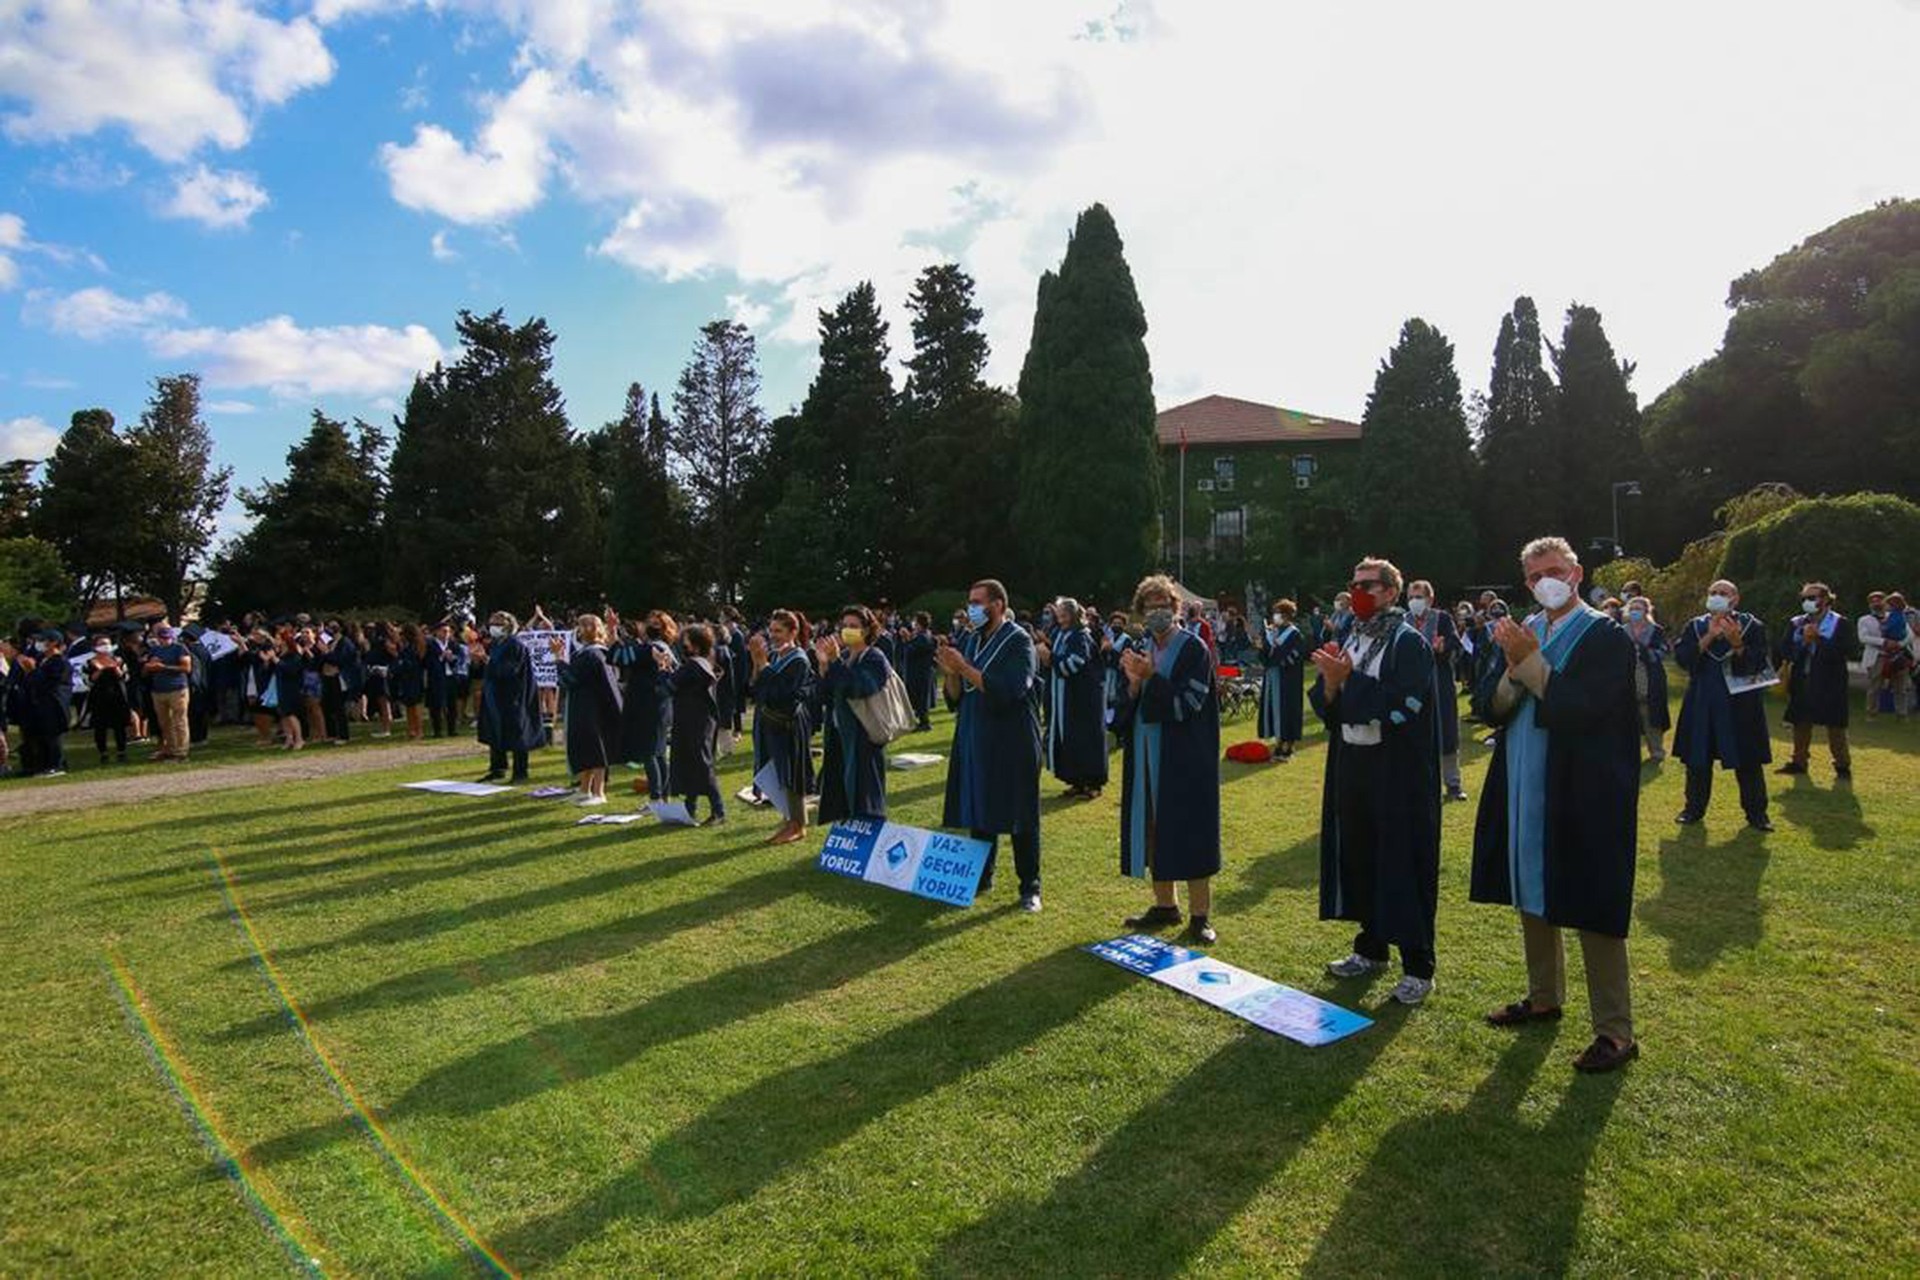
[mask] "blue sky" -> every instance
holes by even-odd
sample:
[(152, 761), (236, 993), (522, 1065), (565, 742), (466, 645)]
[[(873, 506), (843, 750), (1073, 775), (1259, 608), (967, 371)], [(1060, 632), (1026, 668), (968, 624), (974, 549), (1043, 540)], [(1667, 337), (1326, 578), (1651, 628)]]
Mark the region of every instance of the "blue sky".
[(732, 314), (760, 337), (768, 410), (778, 413), (805, 394), (815, 311), (862, 278), (875, 280), (901, 343), (907, 284), (928, 263), (955, 256), (978, 276), (998, 381), (1013, 382), (1025, 344), (1036, 275), (1058, 259), (1075, 211), (1098, 199), (1114, 210), (1148, 311), (1157, 395), (1163, 405), (1215, 391), (1357, 418), (1377, 364), (1406, 316), (1423, 315), (1455, 340), (1464, 384), (1481, 387), (1498, 317), (1518, 292), (1533, 294), (1552, 328), (1572, 300), (1599, 306), (1645, 400), (1718, 344), (1728, 280), (1875, 198), (1920, 194), (1920, 107), (1913, 84), (1920, 4), (1862, 0), (1820, 9), (1761, 0), (1544, 7), (1535, 3), (1311, 5), (1271, 0), (781, 0), (0, 0), (0, 455), (42, 457), (73, 409), (100, 404), (131, 421), (157, 373), (199, 370), (219, 454), (246, 484), (276, 472), (313, 408), (385, 421), (416, 369), (448, 348), (459, 307), (547, 317), (559, 335), (557, 378), (582, 429), (613, 417), (630, 380), (667, 393), (702, 321)]

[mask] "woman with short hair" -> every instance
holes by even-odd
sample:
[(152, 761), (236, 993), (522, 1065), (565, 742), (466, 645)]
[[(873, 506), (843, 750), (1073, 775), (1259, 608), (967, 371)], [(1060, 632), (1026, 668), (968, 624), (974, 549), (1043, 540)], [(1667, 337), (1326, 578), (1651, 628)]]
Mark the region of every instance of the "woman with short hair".
[(1271, 622), (1263, 631), (1259, 652), (1263, 664), (1258, 725), (1259, 737), (1274, 740), (1276, 760), (1289, 762), (1303, 735), (1304, 708), (1302, 679), (1308, 643), (1295, 622), (1298, 607), (1292, 599), (1283, 598), (1273, 603)]
[(489, 617), (487, 653), (483, 666), (483, 687), (477, 723), (478, 739), (490, 747), (489, 771), (480, 781), (493, 783), (507, 777), (509, 757), (512, 764), (511, 782), (528, 781), (528, 751), (546, 743), (533, 668), (533, 656), (519, 637), (520, 625), (512, 613), (497, 611)]
[(1104, 669), (1086, 624), (1085, 611), (1075, 598), (1063, 596), (1052, 605), (1056, 622), (1052, 642), (1037, 648), (1036, 656), (1051, 674), (1049, 715), (1047, 721), (1047, 763), (1056, 778), (1067, 784), (1066, 799), (1098, 799), (1108, 778), (1108, 747), (1106, 739)]
[(549, 643), (557, 667), (559, 686), (565, 695), (565, 745), (569, 772), (577, 778), (581, 794), (576, 802), (584, 806), (606, 805), (606, 775), (618, 753), (622, 703), (616, 677), (606, 658), (607, 629), (601, 617), (582, 613), (575, 623), (576, 646), (570, 659), (562, 661), (567, 646), (564, 637), (552, 636)]
[(887, 816), (885, 746), (871, 741), (854, 710), (853, 702), (879, 694), (892, 678), (893, 669), (875, 643), (880, 629), (874, 613), (863, 605), (848, 605), (841, 611), (839, 634), (822, 638), (815, 646), (818, 677), (825, 691), (827, 708), (820, 788), (820, 819), (823, 823), (851, 817), (883, 819)]

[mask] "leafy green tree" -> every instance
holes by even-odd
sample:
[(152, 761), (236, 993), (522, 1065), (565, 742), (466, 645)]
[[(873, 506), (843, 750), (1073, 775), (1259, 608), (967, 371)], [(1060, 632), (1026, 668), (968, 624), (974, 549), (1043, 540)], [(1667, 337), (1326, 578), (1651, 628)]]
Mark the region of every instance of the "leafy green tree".
[(685, 498), (667, 470), (665, 451), (667, 427), (655, 396), (650, 407), (639, 384), (630, 385), (622, 417), (603, 429), (609, 452), (610, 495), (603, 589), (609, 601), (623, 611), (677, 605), (685, 537)]
[(888, 332), (871, 282), (860, 283), (832, 309), (819, 312), (819, 367), (799, 412), (801, 441), (790, 480), (804, 480), (817, 502), (816, 514), (834, 533), (828, 545), (833, 568), (851, 598), (878, 598), (888, 582), (894, 554), (894, 507), (891, 498), (895, 396), (889, 363)]
[(809, 476), (798, 471), (787, 478), (777, 502), (769, 512), (748, 579), (748, 599), (758, 611), (797, 606), (812, 616), (845, 604), (849, 589), (837, 570), (841, 555), (836, 527), (821, 518), (824, 500)]
[(47, 461), (30, 516), (32, 534), (53, 546), (64, 565), (75, 575), (80, 613), (85, 614), (109, 589), (123, 606), (124, 589), (135, 579), (134, 542), (127, 527), (137, 488), (132, 449), (116, 431), (112, 413), (96, 407), (75, 412), (52, 457)]
[[(1058, 274), (1044, 275), (1039, 286), (1032, 340), (1020, 375), (1019, 463), (1014, 525), (1027, 558), (1026, 582), (1037, 591), (1071, 590), (1098, 599), (1119, 599), (1155, 561), (1159, 537), (1159, 462), (1151, 372), (1144, 339), (1148, 327), (1115, 223), (1104, 205), (1095, 204), (1079, 215)], [(976, 468), (991, 469), (992, 459), (981, 459)]]
[(315, 409), (309, 433), (288, 450), (286, 475), (280, 480), (240, 491), (240, 500), (253, 523), (216, 557), (208, 595), (217, 612), (235, 613), (251, 609), (280, 613), (306, 608), (340, 610), (381, 602), (383, 558), (380, 535), (385, 485), (385, 438), (381, 432), (360, 420), (351, 436), (345, 424)]
[(750, 532), (742, 527), (749, 512), (742, 498), (768, 440), (768, 425), (758, 402), (760, 386), (755, 341), (746, 327), (738, 322), (717, 320), (705, 325), (674, 394), (675, 413), (666, 451), (690, 496), (692, 558), (687, 586), (700, 592), (711, 591), (721, 604), (734, 603), (742, 577), (745, 552), (754, 545)]
[(1358, 481), (1367, 501), (1360, 507), (1360, 533), (1372, 553), (1396, 558), (1412, 576), (1430, 578), (1443, 592), (1466, 584), (1474, 572), (1476, 551), (1473, 515), (1463, 500), (1473, 491), (1476, 470), (1450, 341), (1426, 321), (1413, 317), (1402, 326), (1397, 343), (1380, 366), (1363, 415)]
[(0, 629), (9, 636), (15, 634), (21, 620), (32, 618), (48, 621), (64, 618), (72, 607), (74, 584), (54, 547), (49, 543), (33, 537), (0, 538)]
[(1016, 487), (1001, 475), (982, 470), (996, 460), (1015, 457), (1018, 446), (1018, 404), (1013, 397), (984, 383), (989, 344), (980, 326), (984, 314), (974, 302), (975, 281), (955, 263), (928, 266), (917, 279), (906, 304), (912, 315), (913, 352), (906, 362), (909, 374), (900, 400), (892, 466), (898, 539), (892, 597), (901, 600), (938, 587), (955, 591), (982, 575), (1014, 577), (1019, 558), (1011, 519)]
[[(1644, 474), (1638, 401), (1630, 385), (1634, 364), (1618, 359), (1604, 330), (1600, 313), (1592, 307), (1575, 303), (1567, 312), (1561, 343), (1551, 351), (1557, 382), (1557, 412), (1554, 423), (1564, 526), (1558, 531), (1583, 549), (1593, 539), (1612, 537), (1614, 483), (1640, 480), (1644, 490), (1657, 487), (1657, 480)], [(1633, 507), (1622, 509), (1622, 529), (1632, 526)]]
[(1516, 552), (1529, 538), (1564, 529), (1565, 516), (1558, 496), (1561, 478), (1550, 461), (1554, 445), (1557, 391), (1542, 362), (1542, 339), (1537, 310), (1532, 298), (1521, 296), (1501, 322), (1478, 448), (1481, 465), (1478, 512), (1481, 570), (1500, 581), (1512, 576)]
[(30, 459), (16, 459), (0, 465), (0, 539), (23, 537), (30, 535), (31, 513), (36, 491), (32, 473), (37, 462)]
[(1890, 200), (1839, 222), (1731, 283), (1731, 315), (1718, 353), (1691, 369), (1649, 406), (1643, 434), (1652, 469), (1669, 484), (1662, 497), (1661, 552), (1668, 553), (1697, 529), (1698, 514), (1760, 482), (1787, 481), (1806, 491), (1845, 492), (1870, 488), (1920, 498), (1920, 200)]
[(212, 542), (217, 516), (228, 498), (232, 468), (213, 466), (213, 439), (200, 415), (200, 378), (189, 373), (156, 378), (153, 395), (138, 424), (127, 433), (134, 478), (132, 502), (122, 527), (129, 531), (135, 561), (133, 575), (178, 619), (187, 607), (193, 587), (192, 576)]

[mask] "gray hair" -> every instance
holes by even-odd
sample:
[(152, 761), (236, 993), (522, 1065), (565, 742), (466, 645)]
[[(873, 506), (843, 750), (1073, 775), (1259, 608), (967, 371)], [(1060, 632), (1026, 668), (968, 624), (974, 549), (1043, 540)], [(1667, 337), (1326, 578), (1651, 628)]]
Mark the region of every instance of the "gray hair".
[(1578, 556), (1570, 542), (1562, 536), (1543, 536), (1532, 539), (1521, 549), (1520, 558), (1522, 564), (1529, 560), (1551, 555), (1558, 555), (1574, 565), (1580, 565)]
[(1054, 602), (1056, 617), (1064, 615), (1063, 620), (1078, 626), (1084, 620), (1084, 610), (1078, 601), (1072, 597), (1066, 596), (1060, 596)]

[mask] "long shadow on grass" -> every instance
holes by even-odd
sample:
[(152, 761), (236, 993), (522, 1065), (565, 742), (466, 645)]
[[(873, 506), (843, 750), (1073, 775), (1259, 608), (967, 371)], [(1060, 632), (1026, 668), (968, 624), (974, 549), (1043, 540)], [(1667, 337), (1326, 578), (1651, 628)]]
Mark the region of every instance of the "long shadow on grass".
[[(434, 1001), (529, 976), (557, 972), (603, 962), (689, 928), (711, 924), (733, 914), (750, 910), (803, 890), (824, 887), (811, 863), (783, 867), (735, 882), (715, 892), (478, 957), (452, 961), (388, 978), (356, 991), (306, 1004), (303, 1010), (310, 1021)], [(283, 1016), (276, 1012), (238, 1024), (221, 1034), (227, 1041), (274, 1034), (284, 1026)], [(722, 854), (687, 855), (672, 871), (683, 870), (689, 862), (719, 861)]]
[(1302, 1274), (1311, 1277), (1503, 1274), (1549, 1276), (1566, 1274), (1576, 1239), (1587, 1170), (1625, 1078), (1622, 1072), (1592, 1079), (1569, 1072), (1567, 1091), (1545, 1125), (1522, 1123), (1518, 1108), (1555, 1039), (1536, 1030), (1520, 1035), (1462, 1109), (1403, 1120), (1383, 1137), (1321, 1238)]
[[(424, 1077), (380, 1114), (383, 1119), (419, 1114), (473, 1115), (614, 1071), (654, 1048), (807, 998), (910, 957), (934, 941), (983, 924), (1001, 913), (973, 911), (958, 916), (931, 903), (888, 903), (889, 913), (851, 932), (838, 932), (787, 952), (684, 985), (614, 1014), (578, 1017), (549, 1023), (457, 1060)], [(356, 1122), (344, 1117), (256, 1145), (250, 1156), (269, 1162), (303, 1155), (357, 1133)], [(803, 1105), (784, 1121), (810, 1127), (821, 1119)], [(948, 1034), (937, 1025), (922, 1034), (921, 1052)], [(844, 1069), (849, 1076), (864, 1075), (864, 1068), (850, 1064)]]
[(566, 1209), (533, 1219), (493, 1240), (514, 1266), (550, 1263), (624, 1218), (669, 1221), (703, 1216), (744, 1198), (893, 1110), (975, 1073), (1079, 1017), (1135, 980), (1070, 948), (1045, 956), (932, 1012), (822, 1061), (808, 1063), (764, 1078), (657, 1142), (645, 1156)]
[(1763, 938), (1765, 903), (1760, 891), (1770, 854), (1762, 834), (1743, 827), (1738, 835), (1711, 849), (1698, 825), (1662, 841), (1659, 854), (1661, 885), (1658, 895), (1641, 901), (1636, 912), (1641, 923), (1668, 940), (1671, 964), (1682, 973), (1699, 973), (1712, 966), (1726, 951), (1752, 948)]
[(1320, 874), (1319, 854), (1320, 837), (1317, 833), (1288, 847), (1265, 854), (1245, 866), (1231, 889), (1215, 898), (1215, 909), (1222, 917), (1243, 914), (1258, 906), (1274, 893), (1281, 890), (1315, 888), (1319, 884)]
[(1862, 808), (1850, 785), (1841, 781), (1829, 790), (1820, 789), (1804, 774), (1792, 778), (1792, 785), (1775, 795), (1786, 821), (1806, 832), (1811, 843), (1818, 849), (1842, 851), (1853, 849), (1876, 834), (1875, 829), (1864, 821)]
[(1330, 1046), (1308, 1050), (1262, 1032), (1246, 1031), (1180, 1079), (1107, 1138), (1078, 1172), (1056, 1184), (1043, 1201), (1010, 1203), (947, 1239), (936, 1253), (931, 1270), (942, 1276), (1030, 1275), (1036, 1241), (1057, 1257), (1071, 1258), (1075, 1274), (1151, 1276), (1174, 1275), (1322, 1128), (1341, 1101), (1390, 1043), (1404, 1021), (1404, 1010), (1382, 1010), (1375, 1026)]
[[(523, 912), (587, 898), (642, 884), (651, 886), (684, 872), (709, 867), (760, 849), (759, 841), (750, 841), (719, 849), (651, 860), (629, 862), (556, 883), (548, 884), (497, 897), (371, 922), (338, 938), (273, 951), (276, 962), (284, 963), (342, 947), (406, 943), (482, 921), (501, 919)], [(251, 968), (252, 957), (241, 957), (222, 966), (231, 969)]]

